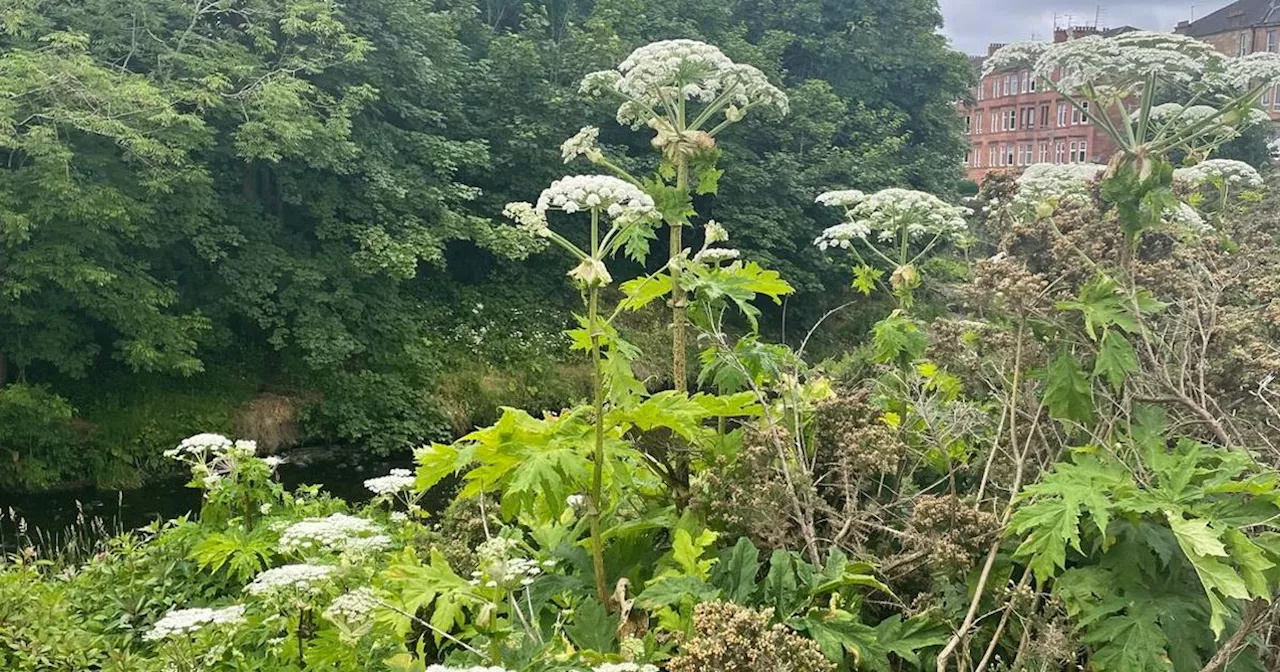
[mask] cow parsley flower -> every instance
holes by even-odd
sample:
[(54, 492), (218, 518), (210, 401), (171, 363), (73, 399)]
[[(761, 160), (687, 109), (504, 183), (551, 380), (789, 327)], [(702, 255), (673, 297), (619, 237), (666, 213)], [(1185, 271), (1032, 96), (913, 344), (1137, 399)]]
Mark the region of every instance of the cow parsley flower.
[(788, 99), (783, 92), (771, 84), (763, 73), (753, 66), (735, 63), (714, 46), (694, 40), (679, 39), (656, 42), (636, 49), (614, 70), (590, 73), (583, 79), (580, 90), (587, 95), (614, 95), (624, 100), (617, 113), (619, 123), (638, 128), (664, 110), (679, 101), (696, 101), (712, 106), (724, 107), (728, 121), (737, 121), (746, 110), (761, 106), (772, 107), (785, 115), (789, 110)]
[(1203, 233), (1213, 229), (1194, 208), (1186, 203), (1179, 203), (1176, 209), (1166, 212), (1165, 223), (1176, 228), (1181, 228), (1198, 233)]
[(243, 622), (245, 609), (244, 605), (235, 605), (219, 609), (201, 608), (170, 610), (143, 635), (145, 641), (157, 641), (171, 637), (186, 635), (212, 625), (237, 625)]
[(599, 128), (591, 126), (585, 126), (575, 135), (563, 143), (561, 147), (563, 161), (567, 164), (579, 156), (584, 156), (594, 163), (598, 161), (602, 156), (601, 150), (599, 149), (598, 142), (600, 132)]
[(336, 513), (324, 518), (308, 518), (291, 525), (282, 532), (278, 545), (280, 552), (303, 554), (321, 552), (368, 551), (383, 548), (390, 544), (390, 539), (380, 534), (381, 528), (370, 520), (340, 513)]
[(1240, 161), (1225, 159), (1211, 159), (1190, 167), (1174, 170), (1174, 184), (1190, 189), (1195, 189), (1207, 185), (1220, 183), (1225, 186), (1235, 189), (1245, 189), (1254, 190), (1263, 188), (1265, 183), (1258, 171), (1250, 165)]
[(538, 576), (543, 574), (544, 564), (520, 555), (520, 545), (513, 540), (495, 536), (476, 547), (478, 569), (472, 573), (471, 585), (516, 590), (532, 585)]
[(376, 495), (391, 495), (413, 489), (416, 480), (411, 470), (407, 469), (391, 469), (389, 475), (365, 480), (364, 487)]
[(624, 222), (632, 222), (647, 219), (654, 219), (658, 216), (653, 199), (639, 188), (621, 179), (604, 175), (581, 175), (566, 177), (556, 181), (543, 191), (532, 211), (544, 217), (549, 210), (559, 210), (570, 214), (578, 212), (595, 210), (606, 214), (612, 219)]
[(874, 234), (883, 243), (905, 234), (910, 241), (917, 242), (930, 238), (934, 240), (959, 237), (968, 230), (965, 218), (967, 209), (949, 205), (931, 194), (906, 189), (892, 188), (869, 195), (846, 208), (846, 221), (842, 224), (828, 228), (815, 241), (815, 245), (824, 250), (835, 247), (848, 249), (855, 240), (867, 240)]
[(334, 568), (326, 565), (292, 564), (267, 570), (258, 575), (245, 589), (249, 594), (257, 596), (288, 590), (297, 590), (311, 593), (332, 574)]

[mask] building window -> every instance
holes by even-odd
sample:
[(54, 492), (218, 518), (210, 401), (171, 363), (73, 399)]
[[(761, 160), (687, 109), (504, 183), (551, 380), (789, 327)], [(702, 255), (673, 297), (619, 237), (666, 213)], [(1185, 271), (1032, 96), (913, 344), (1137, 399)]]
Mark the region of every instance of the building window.
[(1277, 85), (1275, 92), (1273, 96), (1273, 109), (1280, 110), (1280, 85)]
[(1006, 130), (1017, 130), (1017, 108), (1009, 108), (1006, 120), (1007, 125)]
[(1238, 51), (1237, 56), (1244, 56), (1248, 54), (1248, 34), (1242, 32), (1238, 38)]
[(1034, 93), (1037, 89), (1037, 78), (1033, 73), (1030, 78), (1029, 85), (1029, 91)]
[(1038, 163), (1048, 163), (1049, 155), (1049, 143), (1041, 143), (1039, 147), (1039, 154)]
[(1267, 51), (1274, 53), (1280, 50), (1280, 37), (1278, 35), (1276, 30), (1269, 30), (1267, 34)]
[(1031, 73), (1028, 71), (1024, 71), (1022, 74), (1021, 87), (1021, 92), (1026, 93), (1030, 92)]
[(1263, 108), (1270, 106), (1272, 100), (1272, 96), (1274, 89), (1269, 89), (1263, 93), (1261, 100), (1261, 104)]
[(1057, 127), (1065, 127), (1067, 124), (1067, 103), (1059, 103), (1057, 111)]
[(1069, 161), (1074, 164), (1077, 151), (1077, 141), (1071, 141), (1069, 147)]
[(983, 101), (985, 96), (986, 85), (985, 81), (980, 81), (976, 93), (976, 99), (979, 101)]
[(1025, 165), (1030, 165), (1035, 163), (1035, 148), (1033, 143), (1027, 143), (1025, 146)]
[(972, 133), (972, 115), (966, 115), (965, 120), (965, 133), (968, 134)]
[(1090, 104), (1087, 100), (1081, 102), (1082, 110), (1081, 118), (1083, 124), (1089, 124), (1089, 110)]
[(1088, 145), (1087, 141), (1080, 141), (1078, 158), (1077, 163), (1085, 163), (1089, 162), (1088, 151)]
[(1005, 145), (1005, 149), (1004, 149), (1006, 161), (1005, 165), (1009, 166), (1014, 165), (1015, 157), (1015, 145)]
[(976, 118), (976, 134), (981, 135), (983, 132), (983, 121), (985, 117), (982, 111), (978, 111)]
[(1066, 147), (1064, 142), (1057, 142), (1055, 149), (1055, 156), (1054, 163), (1059, 164), (1064, 163), (1065, 159)]
[(997, 147), (994, 143), (989, 146), (988, 166), (993, 167), (997, 166)]
[(1050, 109), (1048, 105), (1042, 105), (1040, 111), (1040, 126), (1043, 128), (1048, 128), (1050, 124)]

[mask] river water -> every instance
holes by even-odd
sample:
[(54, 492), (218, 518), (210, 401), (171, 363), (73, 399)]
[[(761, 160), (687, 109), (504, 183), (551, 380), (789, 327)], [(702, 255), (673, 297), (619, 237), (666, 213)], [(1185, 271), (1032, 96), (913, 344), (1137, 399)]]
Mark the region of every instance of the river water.
[[(188, 479), (176, 477), (155, 481), (135, 490), (107, 490), (84, 488), (34, 493), (0, 493), (0, 548), (12, 548), (18, 536), (18, 527), (25, 524), (28, 538), (57, 540), (64, 537), (69, 527), (95, 526), (95, 518), (108, 532), (115, 533), (135, 529), (156, 520), (173, 518), (195, 510), (200, 502), (200, 491), (186, 487)], [(392, 468), (413, 468), (412, 457), (409, 453), (379, 458), (355, 451), (325, 450), (309, 450), (289, 455), (278, 469), (278, 476), (289, 490), (303, 484), (321, 485), (326, 492), (352, 503), (367, 501), (372, 494), (363, 487), (363, 480), (387, 474)]]

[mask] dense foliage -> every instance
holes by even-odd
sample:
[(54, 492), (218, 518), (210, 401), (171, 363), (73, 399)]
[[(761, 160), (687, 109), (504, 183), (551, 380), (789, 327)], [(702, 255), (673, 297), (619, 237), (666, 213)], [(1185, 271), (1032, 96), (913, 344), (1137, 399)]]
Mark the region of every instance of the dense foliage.
[[(538, 370), (575, 378), (558, 344), (534, 335), (567, 315), (574, 294), (510, 259), (526, 255), (495, 221), (505, 203), (526, 198), (560, 175), (558, 144), (589, 116), (602, 122), (603, 142), (638, 156), (623, 163), (636, 170), (654, 169), (640, 138), (613, 124), (577, 90), (583, 74), (618, 63), (632, 48), (656, 38), (686, 37), (714, 39), (731, 56), (758, 66), (790, 95), (791, 122), (778, 126), (753, 117), (719, 148), (725, 157), (726, 187), (705, 213), (733, 223), (741, 247), (790, 275), (805, 294), (793, 315), (827, 302), (815, 291), (843, 286), (843, 275), (807, 244), (822, 226), (811, 195), (837, 184), (910, 184), (945, 193), (953, 187), (962, 146), (951, 104), (971, 78), (965, 60), (934, 33), (940, 17), (932, 0), (785, 3), (734, 0), (703, 3), (372, 0), (339, 4), (325, 0), (17, 0), (0, 7), (0, 145), (6, 177), (0, 187), (0, 383), (34, 386), (26, 395), (59, 395), (84, 417), (78, 436), (104, 458), (95, 476), (154, 467), (148, 457), (186, 433), (180, 423), (165, 423), (159, 395), (138, 390), (179, 390), (196, 407), (225, 409), (205, 426), (228, 430), (266, 394), (287, 398), (296, 438), (386, 452), (467, 430), (499, 402), (534, 408), (578, 398), (584, 384), (548, 384)], [(18, 451), (29, 470), (0, 476), (0, 486), (38, 486), (86, 476), (51, 440)], [(124, 416), (156, 434), (138, 446), (120, 439)], [(661, 325), (632, 325), (663, 339)], [(119, 390), (105, 405), (102, 390)]]
[[(1107, 166), (1046, 166), (989, 180), (967, 208), (911, 188), (842, 189), (814, 194), (829, 223), (811, 244), (834, 263), (851, 265), (856, 304), (879, 315), (867, 339), (839, 357), (811, 365), (806, 348), (831, 311), (796, 346), (773, 342), (760, 329), (761, 306), (794, 294), (796, 287), (735, 243), (738, 228), (705, 215), (733, 177), (729, 140), (791, 111), (793, 102), (765, 72), (700, 41), (655, 42), (582, 79), (582, 93), (610, 98), (609, 112), (649, 142), (650, 160), (630, 159), (587, 125), (560, 144), (563, 161), (587, 161), (608, 174), (565, 176), (501, 210), (513, 223), (491, 231), (514, 256), (533, 256), (580, 297), (566, 348), (586, 372), (586, 399), (559, 410), (502, 408), (492, 424), (414, 451), (415, 465), (364, 482), (375, 498), (357, 511), (309, 486), (287, 492), (255, 442), (199, 433), (162, 454), (187, 468), (202, 498), (198, 514), (60, 552), (20, 531), (19, 550), (0, 563), (0, 661), (6, 669), (494, 672), (762, 672), (1057, 670), (1172, 672), (1277, 669), (1280, 581), (1280, 393), (1273, 387), (1280, 354), (1280, 242), (1264, 178), (1248, 164), (1208, 157), (1239, 134), (1263, 92), (1280, 81), (1280, 54), (1229, 60), (1182, 36), (1131, 33), (1055, 45), (1012, 45), (989, 61), (992, 68), (1031, 68), (1076, 105), (1139, 107), (1104, 122), (1120, 148)], [(641, 349), (620, 326), (629, 315), (669, 315), (673, 338), (645, 347), (676, 375), (688, 365), (697, 390), (641, 378)], [(30, 440), (71, 410), (15, 385), (7, 390)], [(1171, 83), (1213, 102), (1208, 113), (1153, 103)], [(445, 512), (426, 511), (422, 497), (442, 486), (454, 495)]]

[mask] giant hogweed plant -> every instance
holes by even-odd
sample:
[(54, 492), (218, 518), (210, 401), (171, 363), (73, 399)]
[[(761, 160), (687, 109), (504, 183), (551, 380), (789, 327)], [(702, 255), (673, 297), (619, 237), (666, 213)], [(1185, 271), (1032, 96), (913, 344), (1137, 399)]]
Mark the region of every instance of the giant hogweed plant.
[[(1280, 54), (1262, 53), (1229, 59), (1207, 43), (1180, 35), (1135, 31), (1112, 37), (1092, 36), (1055, 44), (1035, 42), (1010, 44), (996, 52), (984, 65), (984, 74), (1028, 69), (1047, 89), (1058, 93), (1113, 141), (1119, 149), (1108, 165), (1102, 183), (1104, 200), (1115, 206), (1129, 242), (1135, 246), (1145, 231), (1159, 226), (1166, 210), (1177, 207), (1172, 190), (1173, 167), (1168, 155), (1182, 151), (1192, 163), (1207, 158), (1216, 148), (1238, 136), (1240, 129), (1258, 121), (1257, 106), (1263, 94), (1280, 81)], [(1174, 90), (1184, 97), (1176, 108), (1155, 105), (1165, 90)]]

